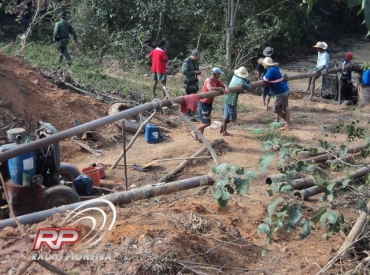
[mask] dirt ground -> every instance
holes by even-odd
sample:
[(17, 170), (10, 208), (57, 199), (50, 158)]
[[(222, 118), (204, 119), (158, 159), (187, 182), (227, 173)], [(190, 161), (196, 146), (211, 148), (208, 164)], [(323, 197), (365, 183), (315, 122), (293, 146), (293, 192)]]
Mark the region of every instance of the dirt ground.
[[(261, 253), (265, 238), (255, 232), (258, 226), (267, 215), (267, 206), (271, 200), (266, 194), (265, 176), (258, 171), (258, 161), (262, 154), (261, 145), (252, 131), (257, 128), (266, 128), (276, 119), (271, 110), (265, 111), (257, 94), (240, 95), (238, 121), (229, 126), (232, 136), (220, 136), (216, 123), (221, 120), (222, 99), (217, 97), (213, 119), (214, 124), (205, 131), (205, 137), (210, 141), (223, 138), (224, 142), (214, 148), (221, 162), (233, 164), (258, 172), (260, 178), (252, 184), (248, 195), (233, 195), (227, 207), (219, 208), (213, 197), (212, 187), (203, 187), (118, 206), (116, 223), (110, 232), (92, 252), (110, 251), (116, 253), (112, 260), (100, 261), (52, 261), (50, 262), (72, 274), (315, 274), (324, 266), (340, 247), (346, 235), (342, 232), (333, 235), (326, 241), (321, 237), (327, 230), (319, 226), (315, 227), (310, 236), (303, 241), (299, 240), (299, 229), (290, 234), (279, 233), (268, 247), (268, 255), (262, 258)], [(52, 123), (60, 132), (73, 127), (73, 118), (83, 123), (108, 115), (109, 106), (93, 99), (63, 90), (52, 84), (22, 61), (0, 55), (0, 142), (5, 144), (6, 130), (13, 124), (34, 131), (37, 120)], [(318, 139), (324, 139), (337, 143), (345, 141), (346, 137), (343, 133), (333, 137), (324, 126), (350, 121), (360, 116), (368, 122), (370, 115), (368, 107), (351, 108), (295, 99), (290, 99), (292, 114), (292, 130), (288, 133), (299, 138), (301, 145), (319, 146)], [(73, 164), (82, 169), (94, 162), (106, 164), (106, 178), (101, 180), (101, 186), (116, 191), (125, 191), (124, 170), (121, 166), (113, 171), (108, 169), (122, 151), (122, 138), (116, 126), (112, 124), (97, 129), (102, 152), (101, 157), (96, 157), (69, 139), (60, 142), (62, 161)], [(166, 132), (168, 138), (157, 144), (147, 144), (141, 134), (127, 154), (127, 164), (144, 164), (156, 159), (189, 157), (204, 145), (191, 139), (189, 127), (185, 125), (173, 114), (160, 114), (165, 118), (178, 122), (179, 126)], [(0, 274), (6, 274), (13, 267), (18, 268), (28, 254), (24, 239), (18, 231), (8, 227), (0, 231)], [(146, 172), (141, 172), (128, 167), (127, 185), (139, 187), (155, 183), (164, 175), (180, 164), (182, 160), (157, 163)], [(212, 160), (194, 160), (172, 180), (186, 179), (209, 173)], [(64, 215), (58, 214), (44, 222), (27, 226), (27, 232), (33, 236), (39, 226), (57, 226)], [(343, 214), (347, 223), (352, 224), (358, 217), (358, 210), (341, 207), (335, 209)], [(355, 262), (336, 263), (328, 274), (336, 274), (342, 269), (350, 269), (356, 266)], [(304, 203), (308, 208), (316, 209), (323, 204), (316, 195)], [(40, 266), (33, 263), (26, 274), (50, 274)], [(273, 164), (266, 174), (278, 174)], [(156, 120), (152, 121), (158, 125), (171, 128)], [(70, 249), (77, 251), (83, 247), (76, 246)], [(133, 136), (127, 135), (126, 145)]]

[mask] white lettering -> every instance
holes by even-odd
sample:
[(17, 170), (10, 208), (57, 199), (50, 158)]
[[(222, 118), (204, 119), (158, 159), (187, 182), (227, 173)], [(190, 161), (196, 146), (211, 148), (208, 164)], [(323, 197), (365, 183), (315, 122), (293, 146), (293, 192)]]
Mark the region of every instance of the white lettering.
[(54, 255), (54, 260), (56, 260), (61, 261), (63, 258), (63, 253), (59, 253)]
[(32, 253), (31, 256), (31, 260), (34, 261), (35, 261), (37, 257), (37, 253)]

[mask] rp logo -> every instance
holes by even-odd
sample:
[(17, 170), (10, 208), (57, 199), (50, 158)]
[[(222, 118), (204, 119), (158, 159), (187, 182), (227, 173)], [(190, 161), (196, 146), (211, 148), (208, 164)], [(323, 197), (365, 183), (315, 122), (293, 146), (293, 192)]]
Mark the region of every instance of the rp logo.
[(79, 231), (75, 228), (38, 228), (33, 244), (32, 250), (37, 251), (41, 249), (44, 243), (50, 249), (55, 251), (62, 249), (64, 244), (74, 244), (80, 239), (80, 235)]

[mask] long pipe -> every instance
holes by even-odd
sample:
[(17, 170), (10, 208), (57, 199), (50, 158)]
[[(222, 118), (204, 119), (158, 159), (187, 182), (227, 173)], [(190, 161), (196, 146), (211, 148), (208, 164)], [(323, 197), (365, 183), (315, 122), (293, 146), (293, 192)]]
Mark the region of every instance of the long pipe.
[[(157, 186), (153, 186), (149, 185), (142, 188), (112, 194), (100, 197), (110, 201), (114, 204), (126, 204), (135, 201), (149, 198), (157, 196), (176, 192), (213, 184), (215, 180), (211, 174), (206, 175), (173, 182)], [(62, 213), (69, 210), (73, 210), (85, 202), (73, 203), (75, 204), (66, 205), (38, 212), (17, 217), (17, 218), (21, 224), (31, 224), (40, 222), (57, 213)], [(17, 226), (13, 218), (0, 221), (0, 230), (8, 226), (15, 227)], [(102, 202), (96, 202), (85, 207), (99, 206), (103, 205)]]
[[(50, 144), (56, 143), (93, 129), (118, 121), (127, 117), (133, 116), (154, 109), (160, 109), (164, 106), (170, 106), (171, 102), (168, 100), (153, 100), (153, 101), (131, 108), (127, 110), (98, 119), (72, 128), (29, 143), (18, 146), (10, 150), (0, 153), (0, 163), (12, 158), (49, 145)], [(204, 93), (199, 93), (198, 95), (199, 99), (210, 98), (222, 95), (222, 92), (218, 91), (212, 91)], [(292, 80), (312, 77), (320, 73), (306, 73), (291, 76), (287, 79)], [(358, 64), (354, 64), (345, 66), (345, 70), (352, 71), (352, 70), (357, 71), (361, 69)], [(266, 85), (262, 80), (251, 83), (252, 88), (260, 87)], [(242, 86), (230, 87), (230, 92), (237, 92), (243, 90)], [(177, 97), (172, 99), (175, 103), (179, 104), (184, 103), (184, 99), (181, 97)], [(337, 69), (332, 69), (328, 70), (328, 73), (333, 73), (341, 71), (343, 69), (339, 68)]]
[[(315, 186), (310, 188), (298, 191), (293, 192), (293, 194), (303, 200), (304, 200), (310, 197), (324, 192), (326, 188)], [(356, 179), (364, 176), (369, 173), (370, 169), (370, 167), (364, 167), (350, 174), (350, 179)], [(334, 187), (337, 187), (347, 178), (343, 177), (342, 178), (336, 179), (334, 181)]]

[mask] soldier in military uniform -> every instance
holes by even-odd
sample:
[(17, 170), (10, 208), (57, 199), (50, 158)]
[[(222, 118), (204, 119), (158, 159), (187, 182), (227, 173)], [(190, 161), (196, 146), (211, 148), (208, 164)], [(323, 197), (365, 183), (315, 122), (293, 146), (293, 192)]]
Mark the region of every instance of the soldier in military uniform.
[(77, 36), (70, 22), (66, 20), (66, 15), (64, 12), (60, 12), (59, 15), (62, 19), (58, 22), (57, 22), (54, 28), (53, 35), (53, 42), (57, 42), (58, 48), (59, 53), (60, 51), (60, 56), (59, 63), (61, 63), (63, 59), (63, 55), (66, 60), (67, 64), (71, 65), (71, 58), (66, 48), (69, 42), (69, 37), (70, 33), (72, 35), (74, 39), (74, 43), (77, 44)]
[[(184, 74), (185, 78), (184, 84), (186, 95), (195, 94), (199, 91), (198, 76), (202, 74), (199, 68), (199, 63), (198, 61), (200, 56), (200, 52), (196, 49), (192, 51), (190, 56), (185, 59), (182, 65), (182, 73)], [(190, 116), (188, 117), (194, 116), (194, 113), (190, 112), (186, 115)]]

